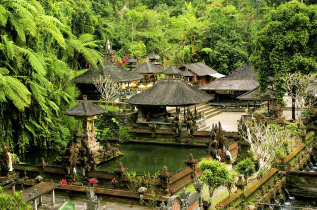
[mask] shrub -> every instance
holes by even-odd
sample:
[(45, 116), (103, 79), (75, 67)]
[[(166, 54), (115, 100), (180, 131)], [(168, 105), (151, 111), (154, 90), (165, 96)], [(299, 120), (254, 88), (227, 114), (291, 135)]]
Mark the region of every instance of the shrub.
[(244, 175), (246, 178), (250, 176), (254, 173), (255, 173), (255, 165), (251, 159), (249, 158), (247, 158), (241, 161), (235, 166), (235, 170), (239, 172), (239, 173)]

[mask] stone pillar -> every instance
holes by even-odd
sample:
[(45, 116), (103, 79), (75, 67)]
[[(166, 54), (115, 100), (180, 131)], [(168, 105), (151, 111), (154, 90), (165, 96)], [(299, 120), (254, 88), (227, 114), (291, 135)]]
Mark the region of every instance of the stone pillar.
[(12, 188), (12, 192), (14, 195), (15, 191), (15, 185), (13, 185)]

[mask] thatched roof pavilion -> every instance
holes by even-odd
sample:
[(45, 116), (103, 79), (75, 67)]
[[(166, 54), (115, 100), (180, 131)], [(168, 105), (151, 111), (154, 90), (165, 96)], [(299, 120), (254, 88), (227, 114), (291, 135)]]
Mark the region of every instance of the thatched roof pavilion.
[(144, 75), (145, 74), (159, 74), (163, 73), (163, 70), (160, 68), (147, 61), (145, 62), (136, 68), (133, 72)]
[(259, 85), (258, 81), (257, 80), (257, 74), (254, 70), (252, 66), (248, 66), (246, 67), (239, 67), (231, 74), (224, 78), (220, 78), (210, 83), (205, 86), (200, 88), (201, 90), (216, 91), (220, 92), (225, 91), (229, 92), (236, 91), (249, 91), (254, 89), (258, 87)]
[(128, 59), (127, 62), (127, 67), (131, 70), (137, 67), (137, 61), (138, 63), (137, 59), (136, 59), (132, 57)]
[[(270, 102), (271, 100), (273, 107), (274, 105), (274, 101), (276, 101), (276, 91), (273, 90), (269, 88), (267, 88), (266, 92), (262, 93), (259, 92), (259, 87), (255, 88), (255, 89), (245, 93), (237, 97), (239, 100), (243, 100), (252, 101), (254, 102), (254, 111), (255, 109), (255, 102), (258, 101), (268, 101), (268, 112), (270, 112)], [(249, 105), (249, 102), (248, 103)]]
[(145, 81), (155, 81), (156, 79), (156, 75), (159, 74), (163, 73), (163, 70), (160, 68), (156, 66), (150, 62), (147, 61), (145, 62), (137, 67), (137, 68), (132, 71), (135, 73), (137, 73), (143, 75)]
[(67, 115), (77, 117), (90, 117), (102, 114), (106, 112), (108, 112), (104, 109), (103, 109), (97, 105), (90, 102), (86, 100), (82, 101), (73, 107), (69, 109), (64, 113)]
[(112, 80), (116, 82), (125, 82), (136, 81), (142, 79), (142, 76), (133, 72), (127, 70), (120, 66), (116, 65), (110, 61), (105, 61), (103, 62), (104, 68), (100, 65), (98, 65), (98, 69), (90, 69), (84, 73), (74, 79), (74, 82), (78, 84), (93, 84), (95, 79), (97, 79), (101, 76), (107, 76), (109, 75)]
[(110, 61), (105, 61), (103, 62), (104, 68), (100, 65), (98, 65), (98, 69), (94, 69), (92, 68), (80, 75), (75, 78), (74, 81), (77, 85), (82, 95), (87, 95), (90, 101), (91, 100), (99, 100), (100, 96), (99, 92), (95, 89), (94, 81), (99, 79), (101, 75), (101, 77), (105, 76), (109, 76), (112, 81), (119, 83), (123, 83), (141, 80), (143, 78), (142, 75), (127, 70), (120, 66), (116, 65)]
[(203, 86), (207, 84), (212, 81), (212, 77), (211, 75), (219, 73), (207, 65), (206, 65), (201, 62), (197, 62), (197, 63), (184, 64), (180, 69), (182, 72), (186, 72), (186, 70), (190, 71), (194, 76), (194, 82), (200, 81), (200, 85)]
[(209, 76), (209, 75), (218, 73), (218, 72), (206, 65), (201, 62), (197, 62), (197, 63), (184, 64), (183, 66), (193, 73), (197, 75), (198, 76)]
[(259, 93), (259, 87), (252, 90), (250, 91), (237, 97), (240, 100), (257, 101), (272, 101), (276, 100), (276, 91), (275, 91), (271, 89), (267, 88), (266, 92), (262, 93)]
[(160, 114), (165, 112), (165, 116), (167, 116), (166, 106), (171, 106), (188, 106), (208, 101), (214, 98), (203, 91), (202, 91), (184, 82), (179, 79), (161, 79), (152, 87), (143, 91), (140, 93), (131, 97), (128, 101), (128, 103), (136, 105), (138, 108), (138, 117), (137, 122), (144, 122), (144, 120), (149, 119), (150, 114), (155, 115)]
[(160, 58), (161, 60), (161, 57), (153, 52), (152, 53), (148, 55), (149, 60), (152, 64), (156, 65), (160, 65), (161, 63)]
[(169, 75), (171, 77), (169, 78), (174, 78), (178, 76), (181, 76), (181, 72), (182, 73), (179, 69), (172, 65), (171, 65), (163, 72), (165, 75)]
[(150, 61), (154, 60), (158, 60), (162, 58), (161, 57), (153, 52), (152, 53), (148, 55)]
[(136, 105), (155, 106), (187, 106), (197, 104), (208, 101), (213, 99), (213, 97), (206, 93), (184, 82), (179, 79), (161, 79), (152, 87), (132, 97), (128, 101), (128, 103)]

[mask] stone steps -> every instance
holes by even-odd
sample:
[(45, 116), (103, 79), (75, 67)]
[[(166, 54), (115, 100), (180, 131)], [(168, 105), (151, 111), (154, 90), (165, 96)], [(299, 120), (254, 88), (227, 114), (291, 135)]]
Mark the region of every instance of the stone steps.
[[(222, 111), (214, 107), (210, 106), (208, 102), (206, 102), (196, 105), (196, 110), (198, 115), (199, 113), (203, 115), (204, 115), (205, 119), (208, 119), (216, 115), (221, 113)], [(176, 108), (174, 107), (167, 110), (167, 111), (173, 115), (175, 115), (176, 111)], [(194, 105), (189, 107), (191, 112), (194, 114), (195, 110), (195, 106)], [(180, 112), (183, 119), (184, 108), (180, 108)]]

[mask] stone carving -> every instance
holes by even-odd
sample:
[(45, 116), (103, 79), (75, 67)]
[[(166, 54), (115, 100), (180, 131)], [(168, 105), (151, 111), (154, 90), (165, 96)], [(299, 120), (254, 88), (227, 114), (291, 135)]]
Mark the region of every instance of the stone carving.
[[(1, 176), (7, 176), (9, 171), (12, 171), (12, 159), (10, 153), (9, 153), (5, 143), (2, 144), (3, 148), (0, 159), (1, 171)], [(11, 165), (10, 163), (11, 160)]]
[(210, 139), (207, 143), (208, 149), (207, 147), (207, 151), (208, 155), (215, 159), (223, 161), (225, 161), (224, 151), (224, 147), (225, 141), (224, 132), (222, 129), (222, 127), (220, 121), (218, 125), (216, 124), (215, 126), (213, 123), (210, 135)]
[(185, 162), (185, 164), (192, 168), (194, 168), (196, 160), (194, 159), (192, 154), (190, 154), (188, 158)]
[(238, 162), (247, 158), (251, 158), (252, 156), (252, 154), (247, 152), (251, 149), (251, 147), (250, 143), (243, 138), (243, 133), (245, 133), (247, 128), (246, 127), (244, 123), (244, 119), (241, 118), (239, 122), (238, 129), (238, 152), (236, 160), (233, 163), (233, 165), (237, 164)]
[(182, 124), (180, 119), (179, 114), (176, 114), (176, 115), (172, 121), (172, 125), (174, 132), (174, 138), (179, 138), (181, 134), (181, 128)]
[(195, 127), (195, 123), (191, 112), (189, 108), (187, 110), (186, 122), (187, 132), (187, 137), (192, 138)]
[(201, 199), (203, 185), (200, 181), (199, 178), (195, 184), (194, 184), (196, 192), (190, 194), (190, 192), (186, 192), (186, 189), (184, 188), (179, 196), (174, 195), (170, 197), (166, 206), (164, 202), (160, 203), (160, 207), (156, 207), (157, 210), (182, 210), (197, 209), (201, 209), (202, 207), (202, 197)]
[(90, 188), (89, 189), (88, 195), (89, 199), (87, 200), (85, 200), (85, 201), (87, 205), (87, 209), (90, 210), (99, 210), (100, 206), (100, 204), (101, 198), (98, 199), (97, 196), (96, 196), (94, 191)]

